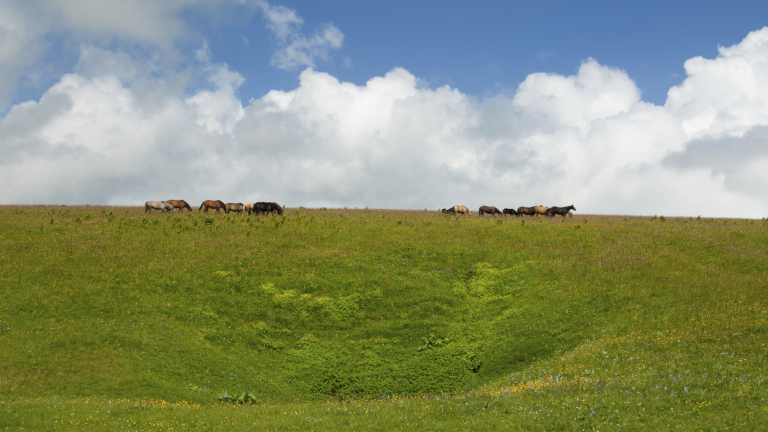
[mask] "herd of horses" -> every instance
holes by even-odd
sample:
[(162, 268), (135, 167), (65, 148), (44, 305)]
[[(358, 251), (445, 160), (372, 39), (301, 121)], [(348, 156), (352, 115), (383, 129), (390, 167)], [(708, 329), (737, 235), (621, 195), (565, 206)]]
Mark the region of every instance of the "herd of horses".
[[(481, 206), (478, 211), (480, 217), (486, 214), (507, 216), (508, 215), (513, 215), (518, 217), (522, 217), (528, 215), (533, 217), (540, 215), (553, 217), (557, 215), (573, 217), (572, 211), (576, 210), (574, 205), (563, 207), (559, 207), (555, 206), (551, 207), (540, 206), (524, 207), (520, 207), (516, 210), (512, 208), (504, 208), (502, 212), (497, 208), (493, 206)], [(442, 214), (450, 214), (471, 215), (470, 211), (467, 207), (460, 205), (456, 205), (452, 207), (441, 209)]]
[[(206, 200), (201, 205), (198, 210), (207, 213), (209, 209), (215, 209), (217, 214), (223, 209), (226, 215), (231, 212), (242, 214), (259, 214), (276, 213), (279, 215), (283, 215), (283, 208), (275, 202), (239, 203), (225, 203), (220, 200)], [(191, 207), (185, 200), (168, 200), (166, 201), (149, 201), (145, 203), (145, 213), (154, 210), (160, 210), (161, 212), (171, 212), (178, 209), (180, 211), (186, 209), (190, 212), (192, 211)]]
[[(222, 210), (227, 214), (234, 212), (241, 214), (274, 214), (283, 215), (283, 208), (275, 202), (239, 203), (225, 203), (220, 200), (205, 200), (197, 211), (203, 210), (205, 214), (210, 209), (215, 209), (217, 214)], [(498, 214), (503, 216), (512, 215), (519, 217), (528, 215), (533, 217), (540, 215), (553, 217), (557, 215), (573, 217), (572, 211), (576, 210), (574, 205), (563, 207), (546, 207), (542, 206), (520, 207), (516, 210), (511, 208), (505, 208), (501, 211), (493, 206), (481, 206), (478, 211), (479, 217), (488, 214), (494, 216)], [(145, 213), (154, 210), (159, 210), (163, 212), (170, 212), (176, 210), (182, 211), (186, 208), (190, 213), (192, 210), (189, 204), (183, 200), (168, 200), (166, 201), (149, 201), (145, 203)], [(462, 205), (454, 205), (453, 207), (441, 209), (442, 214), (450, 214), (471, 215), (470, 209)]]

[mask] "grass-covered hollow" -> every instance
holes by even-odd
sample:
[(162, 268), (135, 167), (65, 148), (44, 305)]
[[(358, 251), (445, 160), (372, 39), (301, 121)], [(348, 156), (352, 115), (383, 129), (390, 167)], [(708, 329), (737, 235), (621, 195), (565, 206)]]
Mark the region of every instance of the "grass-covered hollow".
[(593, 429), (667, 427), (761, 429), (768, 427), (766, 355), (768, 256), (768, 222), (752, 220), (586, 216), (563, 219), (443, 216), (440, 212), (288, 208), (282, 218), (193, 213), (145, 214), (141, 208), (112, 207), (0, 206), (0, 428), (178, 430), (195, 426), (212, 430), (260, 430), (271, 428), (333, 429), (352, 425), (354, 430), (433, 429)]

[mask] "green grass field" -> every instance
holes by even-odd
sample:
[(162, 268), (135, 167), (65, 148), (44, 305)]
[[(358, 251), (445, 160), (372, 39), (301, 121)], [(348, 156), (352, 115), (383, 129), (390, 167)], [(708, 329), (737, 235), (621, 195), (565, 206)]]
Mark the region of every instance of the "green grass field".
[(147, 214), (135, 207), (1, 206), (0, 223), (0, 430), (51, 430), (160, 431), (193, 429), (232, 431), (291, 430), (637, 430), (676, 428), (684, 430), (768, 430), (768, 307), (768, 225), (765, 221), (658, 217), (578, 216), (571, 219), (453, 217), (433, 211), (394, 211), (290, 208), (281, 218), (193, 213)]

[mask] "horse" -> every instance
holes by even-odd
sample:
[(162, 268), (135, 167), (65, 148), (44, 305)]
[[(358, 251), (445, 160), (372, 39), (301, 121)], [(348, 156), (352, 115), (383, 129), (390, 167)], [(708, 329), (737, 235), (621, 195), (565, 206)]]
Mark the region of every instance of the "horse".
[(248, 214), (250, 215), (254, 210), (254, 203), (247, 203), (244, 205), (243, 212)]
[(517, 216), (521, 217), (525, 215), (535, 216), (536, 212), (534, 208), (535, 207), (519, 207), (517, 210)]
[(244, 205), (241, 203), (227, 203), (225, 206), (225, 213), (234, 212), (240, 213), (242, 215), (244, 214), (243, 209), (244, 211)]
[(497, 214), (501, 215), (503, 213), (493, 206), (481, 206), (479, 209), (479, 216), (482, 216), (481, 217), (485, 214), (491, 214), (495, 216)]
[(174, 207), (166, 201), (147, 201), (145, 204), (145, 213), (150, 212), (150, 214), (152, 210), (160, 210), (161, 213), (173, 211)]
[(258, 202), (253, 204), (253, 211), (258, 214), (267, 213), (275, 213), (275, 212), (279, 215), (283, 215), (283, 210), (281, 206), (274, 202)]
[(444, 214), (455, 214), (455, 211), (453, 207), (446, 209), (445, 208), (441, 209), (441, 213)]
[(190, 212), (191, 212), (191, 208), (189, 204), (186, 201), (182, 200), (167, 200), (168, 203), (172, 205), (175, 209), (179, 209), (179, 211), (182, 211), (185, 207)]
[(201, 205), (198, 211), (204, 208), (204, 213), (207, 213), (210, 208), (215, 209), (217, 214), (218, 214), (221, 209), (224, 209), (226, 214), (226, 205), (222, 201), (218, 200), (205, 200)]
[(453, 209), (456, 214), (471, 215), (471, 214), (470, 210), (466, 207), (461, 205), (456, 205), (452, 207), (454, 208)]
[(535, 213), (534, 216), (536, 216), (540, 214), (543, 215), (548, 215), (548, 213), (549, 207), (545, 207), (540, 205), (538, 206), (534, 206)]
[(564, 218), (566, 214), (570, 215), (571, 218), (572, 216), (571, 210), (575, 211), (576, 210), (574, 206), (570, 205), (571, 206), (563, 207), (551, 207), (549, 210), (549, 216), (553, 217), (556, 215), (560, 215)]
[(513, 215), (517, 216), (518, 214), (516, 210), (514, 209), (508, 208), (504, 208), (506, 209), (503, 209), (502, 213), (504, 216), (509, 215)]

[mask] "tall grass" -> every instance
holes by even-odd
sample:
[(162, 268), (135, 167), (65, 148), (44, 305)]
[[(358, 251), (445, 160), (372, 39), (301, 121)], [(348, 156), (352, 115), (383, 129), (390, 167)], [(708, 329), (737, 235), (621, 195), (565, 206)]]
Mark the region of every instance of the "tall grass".
[(409, 429), (416, 425), (430, 429), (635, 429), (660, 427), (766, 429), (766, 299), (768, 223), (752, 220), (576, 216), (572, 219), (453, 217), (436, 212), (289, 208), (283, 217), (191, 213), (143, 214), (143, 209), (119, 207), (0, 206), (0, 212), (0, 426), (37, 429), (172, 430), (198, 426), (213, 430), (287, 428)]

